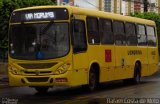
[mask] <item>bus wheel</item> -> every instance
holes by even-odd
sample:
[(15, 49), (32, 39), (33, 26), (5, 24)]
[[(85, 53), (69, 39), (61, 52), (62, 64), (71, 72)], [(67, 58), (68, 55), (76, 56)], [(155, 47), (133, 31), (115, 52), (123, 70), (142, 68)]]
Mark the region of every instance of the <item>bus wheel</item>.
[(98, 82), (98, 75), (96, 74), (96, 70), (92, 68), (90, 71), (89, 76), (89, 81), (88, 85), (83, 85), (82, 87), (87, 90), (89, 91), (93, 91), (97, 88)]
[(47, 92), (49, 88), (47, 87), (35, 87), (36, 91), (39, 93), (46, 93)]
[(135, 65), (134, 76), (133, 81), (135, 84), (139, 84), (140, 83), (141, 73), (140, 75), (141, 70), (141, 66), (137, 63)]
[(88, 85), (90, 90), (92, 91), (95, 90), (95, 89), (97, 85), (97, 77), (94, 69), (92, 70), (91, 71), (89, 75), (89, 85)]
[(131, 84), (132, 80), (130, 79), (123, 79), (123, 84), (126, 85)]

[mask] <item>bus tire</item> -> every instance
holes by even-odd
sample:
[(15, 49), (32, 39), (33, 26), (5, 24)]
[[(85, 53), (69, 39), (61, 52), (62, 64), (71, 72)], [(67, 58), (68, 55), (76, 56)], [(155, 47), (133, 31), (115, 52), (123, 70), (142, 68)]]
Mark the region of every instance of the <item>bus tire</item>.
[(93, 68), (92, 67), (89, 73), (89, 83), (87, 85), (83, 85), (82, 87), (87, 90), (89, 91), (93, 91), (97, 88), (98, 82), (98, 76), (95, 69)]
[(49, 88), (47, 87), (35, 87), (35, 90), (39, 93), (47, 93), (47, 92)]
[(135, 66), (134, 70), (134, 74), (133, 83), (135, 84), (139, 84), (140, 83), (141, 75), (141, 67), (139, 63), (136, 63)]

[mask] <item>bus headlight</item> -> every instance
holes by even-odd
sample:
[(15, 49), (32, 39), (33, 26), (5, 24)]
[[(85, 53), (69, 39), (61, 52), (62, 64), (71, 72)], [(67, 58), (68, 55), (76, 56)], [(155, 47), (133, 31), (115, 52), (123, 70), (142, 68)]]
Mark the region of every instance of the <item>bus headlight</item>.
[(67, 72), (68, 68), (69, 68), (70, 64), (64, 64), (58, 68), (55, 72), (54, 74), (58, 75), (59, 74), (65, 74), (63, 73)]
[(15, 67), (10, 65), (9, 64), (8, 68), (11, 73), (16, 75), (20, 75), (21, 73), (22, 72)]

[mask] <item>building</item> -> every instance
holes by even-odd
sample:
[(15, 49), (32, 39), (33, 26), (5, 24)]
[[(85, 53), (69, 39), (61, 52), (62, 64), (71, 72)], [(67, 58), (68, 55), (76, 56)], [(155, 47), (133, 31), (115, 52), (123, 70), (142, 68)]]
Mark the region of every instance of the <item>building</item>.
[(142, 0), (133, 0), (135, 1), (131, 0), (122, 0), (122, 13), (125, 15), (130, 15), (130, 13), (139, 12), (143, 12), (144, 11), (144, 7), (143, 2)]
[(138, 12), (142, 12), (143, 10), (143, 5), (142, 0), (133, 0), (135, 1), (131, 0), (104, 0), (104, 6), (103, 4), (104, 8), (104, 11), (109, 12), (121, 14), (125, 15), (129, 15), (131, 13)]
[(160, 13), (160, 0), (157, 0), (157, 1), (158, 13)]
[(104, 6), (103, 4), (104, 8), (104, 11), (109, 12), (113, 12), (112, 6), (113, 8), (113, 2), (110, 1), (112, 0), (104, 0)]
[[(108, 12), (116, 13), (126, 15), (130, 15), (130, 13), (140, 12), (144, 12), (144, 4), (143, 0), (57, 0), (57, 4), (60, 5), (68, 5), (81, 7), (94, 9)], [(160, 13), (160, 0), (148, 0), (148, 10), (149, 12), (153, 12)]]
[(134, 5), (134, 12), (143, 12), (144, 10), (143, 1), (141, 0), (134, 0), (136, 1), (132, 2)]
[(121, 5), (121, 0), (103, 0), (102, 3), (102, 7), (103, 9), (101, 10), (108, 12), (116, 13), (121, 14), (121, 8), (122, 10)]
[(99, 10), (99, 0), (57, 0), (57, 5), (68, 5), (80, 7), (87, 8), (95, 9)]
[(148, 10), (149, 12), (153, 12), (160, 13), (159, 11), (159, 7), (160, 5), (158, 4), (160, 1), (160, 0), (148, 0), (149, 4), (148, 6)]
[[(130, 13), (139, 12), (144, 12), (144, 4), (143, 0), (133, 0), (135, 1), (131, 0), (122, 0), (122, 8), (124, 8), (125, 5), (125, 9), (126, 10), (122, 9), (122, 13), (124, 13), (124, 15), (129, 15)], [(160, 0), (148, 0), (148, 12), (151, 12), (160, 13), (160, 7), (159, 9), (160, 4)], [(124, 6), (123, 5), (124, 3)]]

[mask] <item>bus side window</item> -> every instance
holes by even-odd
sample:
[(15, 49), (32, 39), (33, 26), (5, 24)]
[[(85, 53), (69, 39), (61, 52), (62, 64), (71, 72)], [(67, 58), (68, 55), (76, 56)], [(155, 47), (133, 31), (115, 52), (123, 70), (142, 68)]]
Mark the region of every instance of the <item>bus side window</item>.
[(145, 30), (145, 26), (143, 25), (139, 25), (141, 24), (137, 25), (137, 34), (138, 32), (137, 36), (138, 40), (138, 45), (147, 45), (147, 39)]
[(99, 27), (101, 39), (101, 44), (114, 44), (114, 37), (112, 27), (112, 21), (107, 19), (101, 19), (100, 17), (99, 22), (100, 27), (99, 25), (100, 29)]
[(115, 44), (120, 45), (125, 45), (126, 43), (126, 37), (125, 33), (124, 29), (125, 31), (124, 27), (124, 23), (120, 21), (114, 21), (113, 24), (113, 29), (115, 40)]
[(149, 46), (156, 46), (156, 41), (155, 28), (151, 26), (146, 26), (147, 34), (147, 38), (148, 40), (147, 41)]
[(136, 27), (134, 23), (130, 23), (128, 22), (126, 23), (125, 24), (126, 38), (128, 46), (129, 45), (137, 45), (137, 38), (136, 31)]
[(99, 30), (98, 25), (98, 19), (95, 17), (87, 17), (87, 23), (88, 37), (88, 42), (91, 44), (99, 44), (100, 42)]
[(85, 27), (85, 22), (81, 20), (73, 20), (72, 22), (73, 26), (72, 24), (73, 28), (73, 36), (72, 37), (73, 41), (72, 39), (73, 45), (73, 49), (74, 53), (81, 52), (83, 52), (87, 50), (86, 34)]

